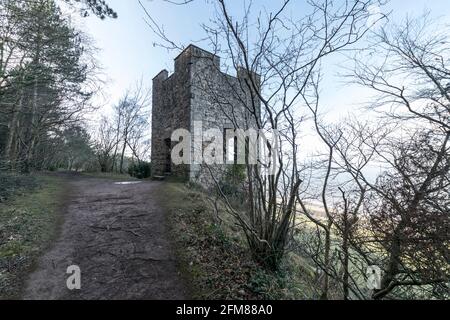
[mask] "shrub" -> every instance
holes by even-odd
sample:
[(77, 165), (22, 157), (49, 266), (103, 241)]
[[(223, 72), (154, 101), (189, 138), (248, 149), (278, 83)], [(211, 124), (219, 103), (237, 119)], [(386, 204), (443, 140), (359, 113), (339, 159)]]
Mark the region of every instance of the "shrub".
[(246, 170), (245, 165), (233, 164), (235, 165), (228, 166), (224, 177), (220, 183), (221, 190), (227, 195), (237, 197), (242, 194), (243, 184), (245, 180), (246, 176)]
[(128, 173), (133, 177), (140, 179), (150, 178), (151, 174), (151, 163), (142, 161), (143, 162), (135, 163), (131, 164), (128, 169)]

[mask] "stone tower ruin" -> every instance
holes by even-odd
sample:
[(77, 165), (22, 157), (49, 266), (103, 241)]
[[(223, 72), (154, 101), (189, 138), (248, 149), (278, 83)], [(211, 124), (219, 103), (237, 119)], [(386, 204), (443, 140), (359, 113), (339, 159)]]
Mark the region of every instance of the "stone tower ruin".
[(171, 160), (171, 152), (174, 144), (171, 140), (172, 133), (177, 129), (185, 129), (194, 134), (194, 123), (201, 121), (203, 131), (213, 128), (218, 128), (222, 130), (237, 128), (243, 129), (256, 128), (258, 120), (248, 112), (248, 108), (257, 109), (259, 115), (260, 105), (249, 85), (249, 76), (253, 77), (251, 83), (257, 83), (259, 88), (260, 77), (242, 68), (238, 68), (236, 76), (232, 76), (221, 71), (221, 62), (219, 57), (194, 45), (190, 45), (175, 58), (175, 66), (173, 74), (169, 75), (168, 70), (162, 70), (153, 80), (152, 137), (152, 176), (157, 177), (172, 175), (190, 181), (202, 182), (202, 180), (208, 179), (202, 170), (201, 165), (193, 164), (174, 165)]

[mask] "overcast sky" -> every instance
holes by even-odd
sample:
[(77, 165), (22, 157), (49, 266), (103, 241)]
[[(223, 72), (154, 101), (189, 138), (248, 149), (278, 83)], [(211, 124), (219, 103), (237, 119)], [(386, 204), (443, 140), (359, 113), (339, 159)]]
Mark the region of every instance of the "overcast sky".
[[(90, 17), (81, 20), (81, 25), (84, 30), (91, 35), (100, 51), (98, 56), (108, 80), (105, 91), (110, 103), (117, 101), (126, 89), (131, 86), (142, 77), (146, 83), (151, 86), (151, 79), (162, 69), (173, 70), (173, 59), (177, 54), (158, 47), (154, 47), (153, 43), (158, 40), (144, 21), (144, 13), (138, 0), (110, 0), (106, 1), (117, 11), (119, 18), (114, 20), (110, 19), (102, 21), (94, 17)], [(200, 26), (200, 22), (207, 22), (213, 13), (211, 5), (207, 5), (205, 0), (197, 0), (187, 6), (177, 6), (165, 3), (159, 0), (141, 0), (146, 8), (159, 22), (163, 24), (168, 35), (179, 43), (186, 45), (192, 42), (201, 39), (204, 35)], [(419, 14), (428, 8), (435, 17), (442, 16), (444, 21), (450, 22), (450, 0), (392, 0), (386, 11), (394, 11), (393, 19), (401, 19), (407, 14)], [(336, 74), (339, 70), (338, 66), (327, 67), (328, 81), (332, 83), (325, 98), (333, 105), (331, 109), (335, 111), (343, 110), (350, 105), (356, 104), (364, 98), (364, 94), (361, 90), (341, 84)], [(276, 9), (280, 1), (268, 0), (270, 1), (254, 0), (254, 8), (265, 7), (267, 11)], [(294, 5), (290, 9), (295, 14), (301, 15), (303, 11), (305, 0), (294, 0)], [(234, 0), (229, 2), (230, 9), (237, 13), (243, 6), (243, 1)]]
[[(170, 52), (153, 44), (159, 40), (144, 21), (145, 13), (138, 0), (108, 0), (109, 5), (118, 13), (118, 18), (102, 20), (92, 17), (75, 19), (80, 28), (90, 35), (99, 49), (98, 58), (102, 66), (106, 81), (102, 95), (94, 100), (96, 104), (104, 104), (103, 108), (90, 119), (97, 119), (100, 114), (108, 113), (112, 105), (120, 99), (128, 88), (132, 88), (138, 80), (143, 79), (145, 85), (151, 89), (151, 79), (163, 69), (173, 72), (173, 59), (179, 52)], [(194, 42), (208, 51), (207, 45), (197, 42), (205, 36), (200, 24), (207, 23), (214, 13), (211, 0), (196, 0), (188, 5), (180, 6), (170, 4), (160, 0), (141, 0), (148, 11), (164, 28), (168, 36), (175, 42), (184, 46)], [(321, 93), (321, 108), (327, 117), (327, 121), (335, 121), (350, 115), (360, 117), (368, 115), (359, 113), (360, 108), (365, 102), (370, 100), (371, 92), (358, 86), (346, 84), (339, 76), (344, 57), (335, 57), (324, 62), (326, 71)], [(450, 24), (450, 0), (391, 0), (388, 6), (382, 8), (383, 13), (392, 12), (390, 19), (400, 22), (407, 14), (417, 16), (429, 10), (434, 17), (443, 23)], [(320, 144), (317, 137), (312, 134), (312, 124), (305, 123), (301, 138), (304, 155), (319, 152)], [(282, 0), (253, 0), (253, 10), (277, 11)], [(306, 0), (293, 0), (289, 10), (291, 15), (304, 15), (307, 7)], [(228, 5), (231, 14), (238, 16), (243, 10), (245, 1), (229, 0)]]

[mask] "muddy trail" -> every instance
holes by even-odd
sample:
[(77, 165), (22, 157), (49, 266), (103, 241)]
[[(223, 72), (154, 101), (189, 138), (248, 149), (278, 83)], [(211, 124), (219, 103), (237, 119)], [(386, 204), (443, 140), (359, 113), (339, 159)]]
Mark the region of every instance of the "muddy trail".
[[(63, 213), (63, 224), (58, 238), (48, 251), (39, 259), (35, 271), (30, 274), (23, 297), (25, 299), (143, 299), (185, 299), (187, 295), (179, 273), (166, 229), (166, 220), (164, 210), (158, 205), (157, 192), (161, 185), (157, 182), (143, 182), (132, 184), (119, 184), (110, 180), (85, 177), (78, 175), (65, 176), (73, 190)], [(81, 290), (68, 290), (66, 283), (68, 277), (67, 268), (72, 265), (80, 266), (81, 274)]]

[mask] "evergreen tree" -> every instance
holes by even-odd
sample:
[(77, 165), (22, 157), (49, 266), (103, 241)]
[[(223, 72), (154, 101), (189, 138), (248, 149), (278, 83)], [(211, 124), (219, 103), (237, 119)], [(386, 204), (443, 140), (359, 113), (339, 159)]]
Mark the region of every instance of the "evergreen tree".
[(9, 13), (6, 18), (9, 25), (14, 26), (13, 38), (9, 37), (8, 41), (14, 43), (14, 49), (17, 55), (21, 57), (20, 61), (15, 67), (14, 71), (6, 75), (6, 67), (3, 75), (5, 79), (0, 102), (3, 111), (6, 115), (2, 128), (8, 127), (8, 133), (6, 141), (2, 142), (4, 153), (3, 157), (11, 168), (20, 167), (22, 171), (29, 171), (34, 163), (41, 162), (35, 151), (48, 135), (60, 131), (65, 127), (78, 120), (85, 108), (92, 93), (85, 89), (85, 84), (95, 67), (85, 54), (87, 47), (82, 33), (73, 28), (69, 19), (62, 14), (60, 9), (53, 0), (47, 0), (23, 1), (3, 1), (1, 10)]

